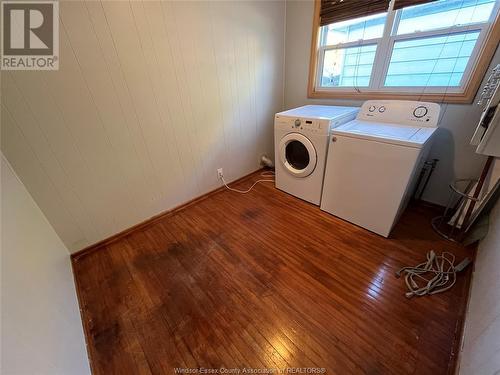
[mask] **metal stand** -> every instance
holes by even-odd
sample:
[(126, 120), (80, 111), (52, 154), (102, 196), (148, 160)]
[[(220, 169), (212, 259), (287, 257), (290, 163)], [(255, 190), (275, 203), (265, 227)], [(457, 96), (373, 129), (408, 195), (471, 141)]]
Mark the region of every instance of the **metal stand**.
[(463, 228), (467, 228), (467, 224), (465, 221), (469, 208), (474, 206), (479, 200), (475, 193), (474, 185), (478, 182), (478, 180), (472, 179), (460, 179), (449, 185), (451, 190), (447, 205), (443, 214), (432, 219), (431, 223), (433, 228), (438, 234), (447, 239), (458, 243), (462, 239), (463, 233)]

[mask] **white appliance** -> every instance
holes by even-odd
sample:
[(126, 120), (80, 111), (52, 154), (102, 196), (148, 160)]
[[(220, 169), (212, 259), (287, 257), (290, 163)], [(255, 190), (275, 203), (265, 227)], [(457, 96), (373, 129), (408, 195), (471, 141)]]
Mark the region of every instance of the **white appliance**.
[(476, 153), (498, 157), (500, 157), (500, 70), (500, 64), (495, 67), (495, 68), (489, 78), (481, 94), (480, 105), (486, 100), (486, 104), (482, 113), (481, 118), (471, 141), (471, 144), (477, 146)]
[(321, 205), (321, 209), (348, 221), (381, 235), (387, 237), (408, 202), (419, 168), (423, 163), (430, 147), (430, 140), (436, 128), (440, 110), (440, 105), (433, 103), (410, 101), (373, 100), (364, 103), (356, 119), (332, 130), (330, 138)]
[(355, 118), (360, 108), (331, 106), (309, 105), (275, 114), (275, 157), (276, 187), (299, 198), (318, 205), (320, 203), (326, 158), (328, 150), (328, 142), (330, 131), (333, 127), (340, 125)]

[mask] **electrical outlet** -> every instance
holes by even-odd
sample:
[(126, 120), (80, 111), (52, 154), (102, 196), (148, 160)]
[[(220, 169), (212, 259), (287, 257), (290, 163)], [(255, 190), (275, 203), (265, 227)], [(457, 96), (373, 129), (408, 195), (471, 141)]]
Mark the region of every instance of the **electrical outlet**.
[(223, 168), (219, 168), (218, 167), (217, 172), (218, 179), (222, 179), (223, 177)]

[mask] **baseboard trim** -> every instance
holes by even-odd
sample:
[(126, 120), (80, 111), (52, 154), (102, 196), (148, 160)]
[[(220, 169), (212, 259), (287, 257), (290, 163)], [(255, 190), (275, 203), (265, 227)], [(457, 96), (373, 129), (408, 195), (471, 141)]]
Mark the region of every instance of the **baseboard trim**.
[[(164, 218), (174, 214), (215, 194), (225, 189), (226, 187), (222, 186), (216, 189), (215, 189), (181, 204), (173, 208), (166, 210), (122, 231), (96, 243), (88, 246), (70, 255), (73, 262), (76, 261), (80, 258), (121, 239), (124, 237), (129, 235), (135, 231), (141, 230)], [(263, 168), (259, 168), (259, 169), (230, 182), (231, 183), (240, 183), (252, 177), (263, 170)]]

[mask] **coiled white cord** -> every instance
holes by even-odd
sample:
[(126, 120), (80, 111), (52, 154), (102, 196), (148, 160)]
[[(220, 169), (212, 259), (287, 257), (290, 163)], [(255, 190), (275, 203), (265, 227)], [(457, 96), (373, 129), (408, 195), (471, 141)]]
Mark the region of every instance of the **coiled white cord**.
[[(420, 264), (414, 267), (405, 267), (396, 272), (396, 277), (400, 277), (403, 272), (405, 275), (405, 282), (409, 291), (404, 295), (408, 298), (415, 296), (431, 295), (443, 292), (450, 289), (456, 283), (456, 273), (461, 271), (472, 261), (466, 257), (462, 262), (455, 266), (455, 256), (448, 252), (444, 252), (440, 255), (436, 255), (434, 251), (430, 250), (427, 254), (427, 261)], [(417, 279), (421, 281), (421, 285), (417, 284)]]
[[(256, 181), (246, 190), (241, 190), (229, 187), (223, 176), (220, 177), (220, 178), (224, 185), (228, 190), (242, 194), (245, 194), (250, 192), (254, 187), (256, 185), (259, 183), (266, 182), (273, 182), (274, 184), (275, 180), (273, 179), (260, 179)], [(260, 174), (263, 177), (268, 177), (275, 176), (275, 173), (272, 171), (265, 171)]]

